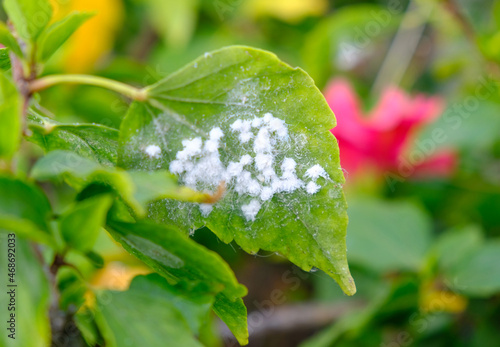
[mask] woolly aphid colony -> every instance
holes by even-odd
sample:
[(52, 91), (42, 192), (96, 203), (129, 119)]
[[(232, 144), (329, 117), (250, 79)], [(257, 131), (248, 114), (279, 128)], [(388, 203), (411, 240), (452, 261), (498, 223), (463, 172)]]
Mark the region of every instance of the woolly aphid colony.
[[(233, 189), (240, 195), (246, 195), (254, 197), (248, 204), (241, 206), (241, 210), (247, 221), (254, 221), (264, 201), (270, 200), (277, 193), (292, 193), (299, 189), (304, 189), (309, 194), (316, 194), (322, 187), (315, 182), (321, 177), (329, 179), (328, 175), (321, 165), (316, 164), (307, 170), (303, 178), (310, 180), (306, 183), (297, 177), (296, 170), (297, 162), (292, 158), (285, 157), (281, 164), (281, 177), (276, 173), (275, 146), (279, 141), (285, 141), (288, 134), (288, 129), (284, 121), (267, 112), (263, 117), (256, 117), (252, 120), (246, 120), (238, 119), (230, 125), (230, 131), (236, 133), (241, 144), (246, 144), (253, 140), (253, 156), (249, 154), (242, 155), (238, 162), (230, 161), (226, 167), (222, 162), (219, 151), (224, 134), (220, 127), (214, 127), (209, 133), (209, 138), (205, 142), (199, 137), (182, 141), (183, 149), (176, 153), (176, 159), (170, 163), (170, 171), (179, 176), (181, 182), (187, 186), (196, 189), (200, 186), (217, 187), (221, 181), (225, 181), (228, 187)], [(159, 158), (162, 149), (155, 145), (150, 145), (144, 150), (150, 158)], [(207, 217), (214, 207), (210, 204), (201, 204), (200, 209), (203, 216)], [(257, 175), (251, 174), (252, 165)]]

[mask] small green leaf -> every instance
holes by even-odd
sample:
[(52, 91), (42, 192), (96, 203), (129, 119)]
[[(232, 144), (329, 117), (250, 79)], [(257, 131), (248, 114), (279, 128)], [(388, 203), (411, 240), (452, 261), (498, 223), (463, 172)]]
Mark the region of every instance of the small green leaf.
[(225, 321), (242, 344), (249, 338), (246, 329), (246, 310), (240, 298), (246, 294), (246, 288), (238, 283), (232, 271), (219, 255), (206, 249), (192, 240), (183, 235), (177, 229), (164, 225), (159, 225), (143, 222), (133, 224), (128, 223), (110, 222), (108, 230), (112, 237), (117, 241), (122, 244), (125, 249), (148, 265), (158, 273), (174, 283), (184, 282), (207, 286), (206, 291), (213, 294), (220, 293), (217, 297), (213, 310)]
[(7, 48), (0, 48), (0, 70), (4, 70), (5, 71), (10, 69), (11, 68), (11, 64), (9, 54), (9, 49)]
[(492, 6), (493, 7), (492, 10), (494, 23), (498, 31), (499, 29), (500, 31), (500, 3), (496, 2), (494, 2)]
[(106, 291), (96, 293), (99, 310), (97, 314), (97, 322), (105, 341), (105, 345), (110, 347), (137, 346), (159, 347), (170, 346), (203, 347), (195, 338), (191, 331), (183, 313), (174, 305), (172, 293), (168, 289), (168, 283), (159, 283), (157, 278), (146, 277), (131, 285), (130, 289), (124, 292)]
[(66, 311), (72, 306), (73, 306), (72, 310), (76, 310), (84, 304), (85, 300), (84, 295), (89, 289), (85, 281), (74, 267), (64, 266), (58, 270), (56, 277), (59, 294), (59, 304), (62, 310)]
[(85, 253), (91, 250), (99, 234), (101, 228), (105, 223), (107, 213), (112, 203), (112, 197), (105, 195), (99, 195), (79, 202), (71, 209), (61, 216), (59, 224), (61, 234), (64, 240), (69, 246)]
[(350, 223), (349, 228), (349, 236), (347, 246), (349, 250), (349, 261), (380, 272), (403, 270), (417, 271), (422, 265), (431, 241), (430, 234), (431, 229), (428, 217), (418, 208), (411, 203), (402, 201), (394, 202), (386, 202), (378, 200), (351, 201), (349, 208)]
[(229, 300), (224, 293), (220, 293), (216, 296), (213, 308), (214, 311), (217, 315), (228, 327), (242, 346), (248, 344), (248, 339), (249, 335), (247, 321), (247, 310), (242, 299), (240, 298), (233, 300)]
[[(395, 3), (401, 7), (399, 11), (388, 10), (387, 7), (365, 3), (361, 4), (354, 4), (340, 8), (324, 19), (315, 26), (306, 37), (303, 45), (302, 56), (306, 69), (318, 86), (323, 87), (334, 73), (339, 70), (348, 70), (353, 68), (364, 59), (365, 52), (381, 39), (386, 38), (397, 28), (400, 16), (404, 9), (402, 3)], [(378, 31), (362, 30), (368, 28), (376, 23)]]
[(206, 283), (208, 292), (217, 293), (223, 291), (231, 301), (246, 295), (246, 288), (238, 283), (232, 271), (219, 255), (203, 247), (181, 233), (175, 228), (165, 225), (154, 224), (147, 222), (127, 223), (108, 221), (108, 229), (115, 240), (122, 244), (128, 251), (147, 264), (164, 277), (174, 282), (183, 281), (198, 283)]
[(489, 240), (482, 246), (476, 249), (471, 253), (464, 257), (460, 263), (445, 272), (446, 284), (458, 292), (463, 293), (473, 297), (487, 297), (496, 294), (500, 292), (500, 239)]
[(197, 0), (170, 1), (156, 0), (150, 0), (148, 4), (149, 15), (152, 24), (158, 33), (169, 47), (180, 48), (184, 47), (190, 40), (196, 26), (199, 1)]
[(17, 150), (19, 146), (21, 138), (21, 132), (22, 102), (18, 90), (6, 75), (0, 71), (0, 153), (0, 157), (10, 159)]
[(51, 152), (37, 162), (33, 168), (31, 175), (38, 180), (66, 180), (71, 186), (80, 191), (86, 187), (93, 184), (103, 185), (111, 188), (139, 215), (145, 215), (147, 204), (153, 201), (166, 198), (171, 198), (185, 201), (204, 202), (211, 200), (212, 196), (208, 194), (197, 192), (188, 188), (179, 186), (175, 177), (165, 171), (149, 172), (128, 172), (122, 169), (103, 166), (91, 160), (79, 156), (71, 152), (56, 150)]
[(66, 17), (50, 25), (41, 35), (39, 39), (39, 48), (38, 53), (40, 62), (44, 62), (48, 60), (67, 40), (80, 26), (94, 15), (91, 13), (87, 13), (73, 12)]
[(17, 32), (21, 37), (29, 41), (34, 42), (49, 23), (52, 16), (52, 8), (48, 0), (4, 0), (4, 8), (11, 21), (12, 21)]
[(0, 176), (0, 231), (14, 231), (19, 235), (42, 243), (51, 244), (53, 241), (51, 230), (49, 226), (49, 220), (51, 216), (51, 207), (44, 193), (37, 187), (33, 185), (12, 177)]
[(466, 261), (470, 258), (470, 256), (480, 248), (484, 242), (484, 238), (480, 228), (474, 226), (470, 226), (466, 228), (455, 230), (450, 230), (441, 235), (434, 245), (440, 267), (444, 272), (453, 271), (457, 266), (461, 266), (461, 262)]
[(76, 324), (82, 336), (89, 346), (103, 346), (104, 344), (98, 328), (94, 313), (87, 307), (84, 307), (78, 311), (74, 317)]
[(99, 269), (103, 268), (105, 264), (105, 262), (102, 256), (99, 254), (93, 251), (89, 251), (85, 253), (85, 255), (95, 267)]
[(35, 109), (30, 109), (28, 118), (30, 130), (34, 133), (26, 139), (40, 146), (46, 153), (57, 149), (71, 151), (80, 156), (94, 160), (104, 165), (111, 166), (115, 166), (117, 159), (118, 135), (118, 131), (112, 128), (97, 124), (67, 124), (57, 122), (41, 115)]
[[(8, 266), (7, 263), (7, 237), (0, 237), (0, 248), (5, 256), (0, 257), (0, 264), (2, 276), (2, 285), (4, 288), (0, 297), (0, 304), (4, 309), (4, 315), (2, 324), (3, 328), (0, 337), (0, 346), (5, 347), (43, 347), (50, 346), (51, 342), (51, 337), (49, 316), (50, 294), (49, 284), (44, 271), (30, 243), (18, 237), (15, 242), (16, 270), (13, 283), (8, 283), (17, 285), (17, 287), (7, 288), (5, 285), (8, 278), (7, 273)], [(15, 339), (9, 338), (8, 322), (11, 313), (15, 313)], [(15, 311), (7, 311), (11, 297), (8, 293), (9, 290), (15, 290), (16, 306)]]
[(10, 32), (5, 23), (1, 22), (0, 23), (0, 44), (2, 44), (6, 47), (12, 50), (19, 58), (23, 58), (23, 54), (19, 45), (17, 41), (13, 35)]
[(18, 236), (29, 239), (36, 242), (49, 245), (55, 245), (55, 241), (51, 236), (44, 232), (40, 230), (38, 226), (31, 221), (26, 219), (19, 219), (15, 217), (2, 215), (0, 210), (0, 232), (15, 232)]
[[(292, 68), (280, 61), (274, 54), (248, 47), (230, 47), (206, 54), (172, 75), (148, 88), (149, 103), (133, 103), (121, 126), (120, 139), (119, 165), (128, 169), (171, 169), (177, 156), (182, 157), (183, 147), (200, 145), (215, 146), (214, 141), (209, 142), (210, 133), (223, 135), (214, 152), (216, 158), (208, 156), (209, 150), (195, 154), (198, 178), (206, 177), (211, 183), (193, 183), (190, 169), (180, 175), (180, 182), (192, 188), (214, 192), (222, 181), (226, 181), (227, 188), (223, 198), (212, 206), (178, 203), (174, 201), (157, 202), (150, 207), (149, 216), (157, 222), (170, 221), (186, 231), (206, 226), (227, 244), (234, 239), (246, 252), (255, 253), (260, 249), (280, 253), (305, 270), (315, 267), (323, 270), (336, 280), (348, 295), (355, 294), (355, 286), (348, 269), (345, 246), (345, 235), (347, 224), (346, 204), (342, 189), (344, 178), (339, 162), (337, 142), (329, 130), (336, 125), (335, 118), (324, 98), (308, 75), (298, 68)], [(263, 122), (271, 113), (273, 125), (282, 130), (280, 134), (273, 133), (272, 141), (276, 140), (272, 155), (272, 172), (278, 184), (283, 183), (282, 189), (268, 196), (259, 195), (261, 189), (272, 190), (271, 185), (254, 164), (256, 160), (255, 140), (243, 141), (231, 127), (238, 120)], [(226, 176), (230, 165), (238, 162), (247, 154), (253, 162), (245, 168), (253, 184), (258, 189), (251, 194), (239, 193), (246, 185)], [(287, 188), (290, 182), (282, 173), (285, 159), (292, 164), (296, 173), (295, 189)], [(306, 172), (318, 165), (323, 177), (309, 178)], [(255, 139), (260, 128), (257, 124), (246, 135)], [(147, 148), (156, 148), (155, 156), (149, 154)]]
[(203, 325), (207, 324), (212, 305), (214, 300), (214, 296), (207, 293), (205, 289), (198, 286), (191, 287), (190, 285), (182, 284), (172, 285), (164, 278), (155, 273), (144, 276), (138, 276), (134, 278), (129, 289), (140, 291), (147, 293), (152, 297), (158, 297), (159, 299), (166, 300), (180, 312), (190, 327), (193, 335), (198, 335)]

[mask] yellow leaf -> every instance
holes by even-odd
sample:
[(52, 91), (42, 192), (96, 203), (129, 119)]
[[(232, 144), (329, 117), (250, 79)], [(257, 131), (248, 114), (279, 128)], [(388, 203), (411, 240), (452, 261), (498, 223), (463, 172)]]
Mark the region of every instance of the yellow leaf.
[(63, 67), (66, 72), (73, 73), (85, 73), (94, 70), (96, 63), (111, 51), (117, 34), (124, 22), (124, 8), (122, 0), (71, 0), (66, 5), (57, 0), (51, 0), (54, 10), (54, 21), (62, 18), (73, 11), (90, 12), (96, 12), (95, 16), (82, 25), (70, 39), (67, 45), (63, 60)]
[(328, 9), (328, 2), (325, 0), (249, 0), (244, 3), (242, 10), (245, 14), (255, 18), (268, 16), (275, 17), (290, 23), (296, 23), (309, 16), (319, 16), (325, 14)]
[(459, 313), (463, 312), (466, 309), (468, 302), (466, 298), (456, 293), (447, 290), (435, 288), (434, 284), (430, 282), (422, 285), (420, 292), (420, 309), (424, 312), (431, 313), (436, 312)]
[(120, 262), (110, 262), (102, 269), (96, 273), (91, 282), (92, 286), (97, 289), (120, 290), (125, 290), (129, 288), (130, 283), (135, 276), (151, 273), (151, 269), (144, 266), (128, 266)]

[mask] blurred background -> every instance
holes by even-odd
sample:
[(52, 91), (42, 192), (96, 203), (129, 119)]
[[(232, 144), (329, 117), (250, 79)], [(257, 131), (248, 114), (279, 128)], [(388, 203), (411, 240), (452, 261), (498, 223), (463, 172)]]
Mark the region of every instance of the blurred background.
[[(250, 289), (245, 301), (249, 311), (250, 346), (304, 347), (351, 346), (500, 346), (500, 2), (489, 0), (390, 0), (384, 1), (272, 0), (53, 0), (57, 19), (74, 10), (97, 12), (50, 62), (44, 73), (90, 73), (141, 86), (151, 84), (207, 52), (229, 45), (248, 45), (272, 51), (290, 65), (300, 67), (311, 75), (336, 115), (339, 126), (332, 131), (339, 141), (350, 220), (347, 240), (348, 258), (359, 293), (347, 298), (330, 278), (320, 271), (303, 272), (275, 254), (246, 255), (236, 244), (225, 245), (207, 230), (197, 230), (194, 239), (221, 254), (229, 263), (242, 283)], [(43, 105), (61, 120), (99, 123), (118, 128), (127, 108), (126, 100), (109, 91), (87, 86), (65, 86), (43, 91)], [(135, 275), (149, 270), (122, 251), (103, 234), (98, 251), (106, 256), (106, 266), (99, 271), (89, 265), (85, 274), (95, 287), (124, 289)], [(214, 318), (213, 327), (207, 327), (204, 340), (212, 346), (237, 346), (230, 333)]]

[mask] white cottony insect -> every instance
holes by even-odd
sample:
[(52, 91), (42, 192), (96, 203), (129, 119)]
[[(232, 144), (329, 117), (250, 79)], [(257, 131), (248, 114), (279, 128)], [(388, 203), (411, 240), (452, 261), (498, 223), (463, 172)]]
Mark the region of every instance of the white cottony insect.
[(240, 158), (240, 163), (244, 166), (251, 164), (253, 162), (253, 158), (250, 155), (246, 154)]
[[(316, 194), (322, 187), (314, 182), (320, 177), (329, 179), (328, 173), (319, 165), (314, 165), (307, 170), (304, 176), (313, 180), (306, 184), (297, 175), (297, 169), (301, 169), (295, 160), (289, 156), (278, 162), (276, 145), (281, 141), (286, 141), (288, 130), (285, 122), (269, 113), (265, 113), (263, 117), (255, 117), (251, 120), (243, 119), (236, 119), (228, 128), (235, 133), (242, 146), (253, 140), (251, 153), (245, 153), (238, 159), (222, 163), (219, 149), (226, 146), (222, 141), (225, 132), (218, 126), (211, 129), (205, 142), (199, 137), (182, 141), (183, 149), (176, 153), (176, 159), (170, 163), (170, 171), (180, 176), (180, 182), (194, 189), (215, 189), (222, 180), (226, 182), (228, 191), (233, 191), (241, 197), (249, 196), (253, 198), (249, 203), (241, 206), (243, 217), (248, 221), (255, 220), (264, 202), (271, 200), (275, 194), (288, 194), (304, 188), (307, 194)], [(200, 204), (199, 208), (203, 217), (207, 217), (213, 210), (213, 204)]]
[(241, 132), (239, 136), (239, 138), (241, 143), (246, 143), (250, 141), (253, 137), (254, 136), (253, 133), (249, 132)]
[(255, 160), (255, 166), (258, 170), (262, 172), (266, 169), (271, 168), (273, 163), (273, 156), (269, 154), (264, 154), (260, 153), (256, 155)]
[(296, 163), (294, 159), (290, 158), (285, 158), (283, 161), (282, 166), (281, 164), (282, 174), (283, 178), (290, 178), (295, 177), (295, 169), (297, 164)]
[(224, 134), (220, 127), (215, 127), (210, 131), (209, 136), (211, 140), (220, 140), (224, 135)]
[(213, 209), (213, 205), (211, 204), (201, 204), (199, 205), (200, 211), (203, 217), (207, 217), (212, 211)]
[(198, 137), (191, 140), (184, 140), (183, 139), (182, 144), (185, 148), (181, 151), (177, 152), (176, 157), (177, 159), (182, 160), (186, 160), (194, 156), (201, 154), (202, 140), (200, 137)]
[(150, 145), (146, 147), (145, 152), (150, 158), (159, 158), (161, 154), (161, 149), (159, 146), (155, 145)]
[(305, 176), (314, 180), (320, 178), (318, 177), (322, 177), (326, 179), (329, 179), (329, 175), (326, 172), (323, 167), (318, 164), (317, 164), (313, 166), (306, 171)]
[(261, 200), (266, 201), (272, 198), (274, 194), (274, 192), (272, 188), (270, 187), (264, 187), (261, 192), (260, 197)]
[(256, 216), (261, 208), (261, 204), (258, 200), (254, 199), (252, 200), (251, 200), (249, 204), (245, 205), (242, 206), (242, 211), (247, 221), (254, 221)]
[(261, 153), (270, 152), (272, 149), (270, 138), (269, 130), (264, 127), (259, 130), (259, 131), (255, 139), (254, 144), (254, 152), (257, 153)]
[(314, 194), (316, 193), (320, 190), (321, 186), (317, 185), (316, 183), (311, 181), (311, 182), (308, 183), (306, 187), (306, 191), (310, 194)]
[(260, 127), (263, 121), (263, 119), (261, 118), (254, 118), (251, 123), (252, 127), (256, 128)]

